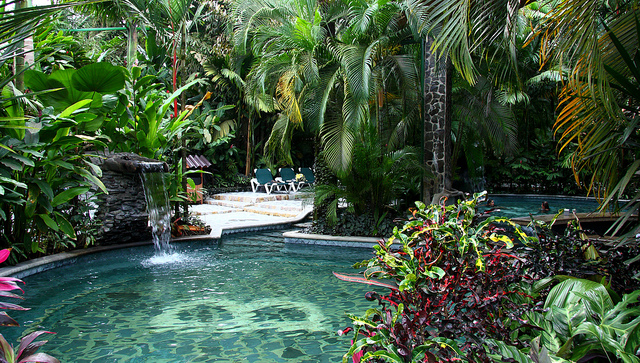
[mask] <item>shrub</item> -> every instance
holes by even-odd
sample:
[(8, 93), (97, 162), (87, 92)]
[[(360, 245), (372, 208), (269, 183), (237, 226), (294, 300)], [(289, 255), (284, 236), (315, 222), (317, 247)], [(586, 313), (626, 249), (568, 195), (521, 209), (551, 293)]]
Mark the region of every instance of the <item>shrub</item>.
[(571, 278), (566, 279), (552, 288), (544, 303), (544, 310), (527, 312), (528, 326), (535, 328), (526, 330), (520, 338), (531, 342), (531, 347), (519, 350), (501, 341), (488, 340), (487, 344), (497, 349), (497, 353), (491, 356), (496, 361), (529, 363), (540, 362), (621, 362), (636, 363), (640, 362), (637, 353), (640, 343), (640, 307), (638, 301), (640, 290), (625, 295), (621, 298), (601, 284), (590, 280)]
[[(362, 282), (389, 288), (390, 292), (385, 295), (373, 292), (367, 294), (368, 300), (377, 300), (380, 308), (368, 310), (362, 318), (351, 314), (355, 331), (352, 347), (343, 359), (345, 363), (349, 356), (362, 354), (362, 360), (371, 361), (413, 362), (452, 361), (465, 358), (473, 362), (490, 362), (482, 342), (489, 338), (511, 342), (511, 322), (521, 322), (521, 316), (531, 305), (522, 305), (508, 298), (518, 292), (509, 288), (522, 281), (524, 261), (507, 251), (514, 246), (512, 239), (496, 227), (496, 223), (505, 223), (513, 228), (515, 239), (527, 245), (532, 239), (524, 234), (518, 226), (506, 219), (494, 217), (478, 222), (475, 218), (475, 206), (482, 193), (469, 200), (451, 206), (416, 203), (417, 208), (412, 211), (413, 217), (400, 229), (395, 229), (392, 237), (386, 242), (380, 242), (375, 248), (376, 257), (358, 264), (357, 267), (365, 267), (364, 276), (335, 275), (344, 280)], [(372, 277), (391, 280), (387, 283), (371, 279)]]

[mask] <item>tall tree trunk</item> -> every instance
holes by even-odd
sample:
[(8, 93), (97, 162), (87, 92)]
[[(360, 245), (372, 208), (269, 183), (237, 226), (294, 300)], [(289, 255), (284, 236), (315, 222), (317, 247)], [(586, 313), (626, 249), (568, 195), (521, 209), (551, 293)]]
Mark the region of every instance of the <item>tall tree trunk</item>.
[(251, 169), (252, 167), (252, 149), (251, 151), (253, 132), (252, 127), (252, 118), (250, 114), (248, 115), (247, 130), (246, 151), (245, 176), (250, 176), (252, 171)]
[[(174, 73), (174, 91), (181, 85), (182, 73), (180, 76), (180, 80), (176, 79), (178, 67), (182, 65), (186, 64), (186, 51), (187, 46), (186, 41), (186, 33), (181, 26), (180, 30), (182, 34), (181, 39), (180, 60), (175, 64)], [(187, 155), (186, 140), (184, 134), (181, 137), (181, 149), (180, 156), (181, 154), (183, 176), (182, 183), (183, 190), (186, 192), (188, 183), (185, 174), (187, 170)], [(189, 214), (189, 201), (188, 199), (183, 202), (183, 215), (186, 219)], [(182, 113), (186, 107), (186, 95), (183, 91), (181, 95), (181, 99), (180, 112)], [(176, 52), (174, 48), (174, 60)], [(175, 117), (177, 117), (177, 107)], [(178, 102), (177, 99), (173, 102)]]
[(452, 67), (450, 61), (446, 58), (437, 58), (430, 50), (432, 39), (425, 39), (424, 50), (424, 118), (424, 153), (426, 166), (434, 175), (434, 179), (425, 179), (423, 185), (423, 201), (430, 204), (434, 196), (445, 192), (451, 189), (452, 168), (451, 157), (452, 152), (451, 141), (451, 115)]

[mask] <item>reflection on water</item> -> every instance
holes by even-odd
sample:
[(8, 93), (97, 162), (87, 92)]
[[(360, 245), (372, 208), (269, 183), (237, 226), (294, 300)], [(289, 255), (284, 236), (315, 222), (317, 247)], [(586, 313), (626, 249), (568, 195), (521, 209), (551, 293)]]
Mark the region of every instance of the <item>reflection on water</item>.
[[(220, 244), (200, 242), (175, 244), (180, 262), (157, 264), (151, 262), (152, 248), (139, 248), (109, 252), (85, 258), (73, 266), (64, 267), (24, 278), (27, 284), (24, 306), (33, 310), (15, 314), (27, 331), (45, 329), (58, 333), (41, 349), (64, 362), (339, 362), (349, 347), (349, 337), (338, 337), (336, 331), (351, 325), (344, 312), (359, 314), (376, 305), (365, 300), (364, 293), (372, 287), (336, 280), (331, 271), (354, 272), (350, 265), (372, 256), (369, 249), (347, 249), (283, 245), (279, 232), (226, 238)], [(13, 333), (19, 334), (25, 329), (17, 328)]]
[[(497, 215), (512, 218), (529, 216), (530, 213), (534, 215), (541, 214), (556, 214), (560, 210), (566, 209), (575, 210), (579, 213), (588, 213), (593, 212), (598, 209), (598, 204), (593, 198), (550, 196), (541, 196), (529, 195), (525, 196), (511, 195), (507, 196), (501, 195), (489, 195), (486, 200), (493, 200), (494, 205), (490, 206), (485, 203), (478, 204), (478, 211), (481, 213), (487, 212), (491, 215)], [(542, 203), (546, 201), (549, 205), (549, 211), (545, 211), (541, 210)]]

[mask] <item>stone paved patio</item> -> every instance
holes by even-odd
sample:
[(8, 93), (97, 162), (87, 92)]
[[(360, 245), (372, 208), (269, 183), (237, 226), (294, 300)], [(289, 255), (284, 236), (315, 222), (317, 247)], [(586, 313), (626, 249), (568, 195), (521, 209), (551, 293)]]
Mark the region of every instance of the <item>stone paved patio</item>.
[(304, 191), (292, 193), (273, 193), (269, 195), (265, 193), (241, 192), (220, 194), (206, 200), (203, 204), (190, 206), (190, 214), (196, 215), (213, 228), (210, 237), (219, 238), (226, 230), (227, 232), (242, 230), (250, 231), (264, 229), (277, 225), (294, 224), (301, 221), (313, 211), (313, 194)]

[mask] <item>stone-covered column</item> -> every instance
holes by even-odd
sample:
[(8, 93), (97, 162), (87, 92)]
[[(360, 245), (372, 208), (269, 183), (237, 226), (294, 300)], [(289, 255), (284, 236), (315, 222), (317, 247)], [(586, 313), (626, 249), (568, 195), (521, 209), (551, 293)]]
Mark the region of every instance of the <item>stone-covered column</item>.
[(423, 185), (423, 201), (428, 204), (432, 202), (433, 196), (451, 188), (451, 154), (452, 150), (451, 141), (451, 101), (452, 75), (450, 61), (446, 58), (436, 58), (430, 51), (432, 39), (426, 39), (424, 45), (424, 106), (423, 110), (424, 120), (424, 158), (427, 169), (433, 173), (434, 178), (425, 178)]

